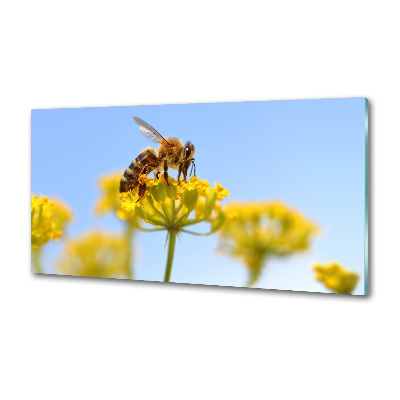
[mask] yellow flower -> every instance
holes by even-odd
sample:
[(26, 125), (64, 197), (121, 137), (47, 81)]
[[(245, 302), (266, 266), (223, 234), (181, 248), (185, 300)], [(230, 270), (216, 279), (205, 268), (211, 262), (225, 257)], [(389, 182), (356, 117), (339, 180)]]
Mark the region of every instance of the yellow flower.
[(44, 196), (40, 198), (36, 195), (33, 195), (31, 201), (31, 243), (32, 247), (37, 249), (52, 239), (57, 240), (62, 236), (64, 228), (67, 222), (71, 220), (72, 216), (72, 212), (70, 210), (65, 204), (58, 200), (50, 200)]
[(226, 221), (219, 232), (220, 236), (220, 248), (223, 252), (240, 260), (249, 270), (250, 277), (248, 285), (253, 285), (258, 279), (266, 260), (272, 256), (287, 256), (294, 253), (304, 251), (309, 248), (311, 239), (318, 230), (317, 226), (306, 218), (299, 212), (292, 210), (282, 202), (277, 201), (273, 202), (237, 202), (226, 205), (224, 210)]
[[(212, 189), (207, 180), (201, 181), (198, 177), (192, 176), (188, 182), (179, 182), (171, 177), (168, 178), (169, 185), (161, 173), (158, 178), (154, 173), (154, 179), (149, 178), (142, 175), (142, 185), (145, 181), (147, 190), (143, 198), (139, 199), (138, 189), (120, 195), (123, 211), (131, 218), (138, 217), (144, 221), (158, 227), (154, 229), (146, 229), (139, 226), (139, 229), (148, 231), (167, 230), (168, 254), (164, 281), (169, 282), (172, 268), (176, 237), (181, 232), (202, 236), (213, 234), (223, 225), (225, 217), (222, 208), (219, 203), (223, 198), (229, 195), (228, 191), (216, 183)], [(185, 228), (205, 221), (211, 225), (208, 233), (200, 233), (189, 231)]]
[(316, 264), (312, 267), (315, 272), (315, 279), (323, 283), (329, 289), (335, 292), (342, 294), (350, 294), (355, 288), (357, 284), (359, 279), (359, 275), (354, 272), (349, 271), (342, 267), (338, 262), (332, 262), (326, 265)]
[(101, 176), (98, 182), (99, 187), (101, 192), (101, 196), (95, 205), (95, 209), (96, 213), (100, 215), (109, 213), (117, 215), (120, 219), (125, 220), (129, 219), (128, 215), (121, 209), (121, 203), (119, 197), (119, 188), (120, 182), (123, 172), (114, 172), (116, 173), (106, 174)]
[(212, 189), (207, 180), (202, 181), (197, 177), (192, 176), (188, 182), (179, 182), (170, 176), (167, 184), (164, 177), (161, 173), (158, 178), (154, 174), (154, 179), (146, 177), (146, 186), (147, 188), (145, 196), (139, 201), (138, 189), (120, 195), (121, 205), (122, 210), (129, 216), (134, 216), (139, 217), (146, 222), (167, 230), (184, 231), (187, 226), (196, 224), (205, 221), (211, 224), (211, 233), (215, 232), (223, 216), (223, 211), (219, 203), (223, 198), (229, 195), (229, 192), (220, 185), (216, 183)]
[(130, 279), (129, 250), (129, 243), (123, 236), (107, 232), (97, 231), (93, 231), (85, 234), (78, 238), (68, 240), (63, 253), (57, 264), (57, 270), (60, 274), (67, 275), (93, 277), (109, 278)]

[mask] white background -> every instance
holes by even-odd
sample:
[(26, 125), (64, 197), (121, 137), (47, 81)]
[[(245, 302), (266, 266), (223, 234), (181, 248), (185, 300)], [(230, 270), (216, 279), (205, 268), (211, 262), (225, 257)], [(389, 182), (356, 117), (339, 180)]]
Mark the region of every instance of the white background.
[[(3, 2), (0, 9), (1, 71), (0, 75), (1, 251), (0, 305), (1, 309), (0, 390), (1, 399), (265, 399), (314, 399), (399, 398), (398, 384), (399, 334), (398, 319), (400, 266), (398, 253), (399, 231), (399, 75), (398, 40), (400, 32), (395, 2), (343, 1), (220, 2), (216, 1), (112, 2), (65, 1)], [(41, 108), (340, 97), (366, 96), (370, 99), (372, 148), (371, 161), (371, 253), (372, 287), (368, 298), (206, 287), (31, 276), (30, 272), (29, 231), (30, 178), (30, 109)]]

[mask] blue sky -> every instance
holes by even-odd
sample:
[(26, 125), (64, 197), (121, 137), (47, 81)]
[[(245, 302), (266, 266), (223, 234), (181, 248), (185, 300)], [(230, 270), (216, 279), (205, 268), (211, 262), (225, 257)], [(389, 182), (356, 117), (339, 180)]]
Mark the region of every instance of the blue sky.
[[(63, 109), (32, 110), (32, 193), (61, 198), (74, 210), (75, 218), (68, 230), (69, 236), (75, 236), (95, 227), (122, 231), (122, 223), (113, 217), (96, 218), (93, 208), (99, 194), (96, 181), (101, 174), (124, 170), (143, 148), (152, 145), (140, 133), (132, 117), (137, 116), (154, 126), (164, 137), (179, 137), (184, 142), (189, 140), (196, 145), (196, 172), (203, 179), (219, 182), (230, 191), (229, 200), (282, 200), (291, 207), (300, 211), (323, 228), (307, 253), (269, 262), (256, 287), (275, 289), (325, 292), (323, 285), (315, 281), (310, 266), (313, 262), (327, 263), (336, 260), (346, 268), (361, 274), (361, 279), (353, 294), (363, 294), (364, 245), (365, 98), (339, 99), (164, 105)], [(171, 278), (174, 282), (237, 286), (243, 286), (247, 280), (247, 271), (239, 262), (216, 254), (217, 236), (201, 237), (183, 235), (177, 246)], [(137, 237), (136, 278), (142, 280), (162, 280), (166, 262), (165, 233), (152, 233), (140, 232)], [(59, 243), (48, 243), (44, 260), (45, 271), (51, 272), (52, 264), (58, 257), (61, 247)], [(169, 171), (174, 178), (178, 172)]]

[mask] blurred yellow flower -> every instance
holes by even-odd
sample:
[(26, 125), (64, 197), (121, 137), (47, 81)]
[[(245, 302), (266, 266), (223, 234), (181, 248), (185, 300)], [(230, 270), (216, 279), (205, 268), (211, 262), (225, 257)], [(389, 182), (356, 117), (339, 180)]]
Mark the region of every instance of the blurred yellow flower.
[(131, 220), (135, 219), (136, 216), (131, 213), (129, 217), (121, 208), (121, 202), (119, 198), (119, 190), (120, 182), (123, 172), (114, 172), (116, 173), (105, 174), (100, 177), (98, 181), (98, 185), (101, 193), (101, 197), (98, 200), (95, 206), (95, 212), (99, 215), (110, 213), (112, 214), (116, 214), (120, 219), (125, 220), (129, 219)]
[(134, 275), (134, 270), (132, 256), (134, 241), (135, 230), (138, 226), (137, 221), (137, 216), (134, 214), (129, 214), (122, 210), (121, 206), (121, 202), (119, 198), (119, 189), (121, 178), (124, 172), (117, 172), (101, 175), (98, 181), (99, 189), (100, 187), (101, 196), (98, 200), (95, 206), (95, 211), (98, 215), (111, 214), (116, 216), (125, 222), (125, 238), (130, 244), (129, 256), (130, 260), (130, 272), (128, 276), (129, 279), (133, 279)]
[(315, 272), (315, 279), (321, 282), (329, 289), (335, 292), (342, 294), (350, 294), (355, 288), (357, 284), (359, 279), (359, 275), (354, 272), (344, 269), (339, 263), (335, 262), (330, 263), (325, 265), (320, 264), (316, 264), (312, 267)]
[(68, 240), (60, 259), (57, 264), (57, 270), (60, 274), (67, 275), (93, 277), (109, 278), (130, 279), (129, 244), (125, 237), (107, 232), (99, 231), (91, 231), (78, 238)]
[(32, 248), (39, 248), (50, 240), (52, 239), (57, 240), (62, 236), (65, 225), (72, 219), (72, 213), (69, 208), (65, 204), (58, 200), (50, 200), (44, 196), (39, 198), (37, 195), (33, 195), (31, 201), (31, 242)]
[(227, 204), (225, 210), (226, 221), (220, 230), (220, 250), (224, 253), (239, 259), (249, 270), (249, 286), (253, 285), (258, 279), (265, 263), (270, 256), (287, 256), (297, 252), (302, 252), (309, 248), (311, 239), (318, 231), (318, 227), (299, 212), (292, 210), (281, 201), (269, 202), (238, 202)]

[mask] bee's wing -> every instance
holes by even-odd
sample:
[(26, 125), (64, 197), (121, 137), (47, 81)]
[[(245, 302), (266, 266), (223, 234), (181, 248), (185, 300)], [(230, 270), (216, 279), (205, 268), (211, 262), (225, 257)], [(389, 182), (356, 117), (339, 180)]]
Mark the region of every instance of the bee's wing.
[(143, 120), (137, 117), (133, 117), (134, 121), (139, 125), (139, 128), (143, 135), (147, 138), (152, 142), (157, 144), (163, 141), (165, 143), (169, 146), (171, 146), (170, 145), (161, 134), (160, 134), (150, 125)]

